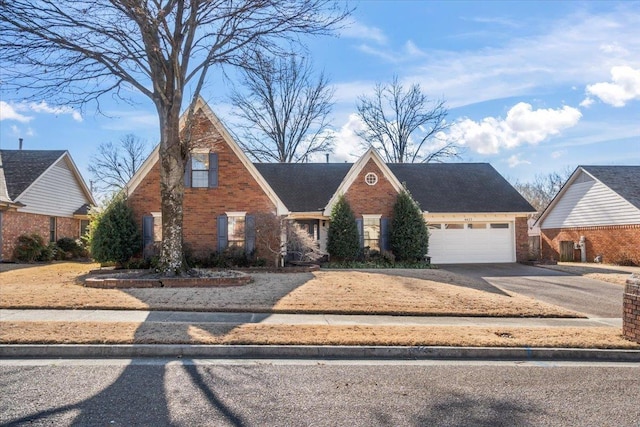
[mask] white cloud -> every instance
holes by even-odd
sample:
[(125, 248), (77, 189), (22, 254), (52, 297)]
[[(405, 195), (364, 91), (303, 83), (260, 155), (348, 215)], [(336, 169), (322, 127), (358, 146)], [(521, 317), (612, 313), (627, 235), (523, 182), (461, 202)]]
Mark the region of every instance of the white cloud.
[(481, 154), (494, 154), (503, 149), (511, 149), (524, 144), (536, 145), (551, 136), (559, 134), (561, 130), (575, 126), (583, 115), (576, 108), (565, 106), (560, 109), (543, 109), (533, 110), (531, 104), (520, 102), (510, 109), (505, 119), (490, 117), (485, 118), (478, 122), (466, 118), (455, 122), (446, 134), (440, 134), (439, 136), (466, 146)]
[(24, 102), (14, 104), (10, 104), (0, 100), (0, 120), (15, 120), (23, 123), (27, 123), (34, 119), (34, 117), (21, 114), (22, 113), (30, 112), (39, 113), (59, 115), (64, 114), (70, 114), (75, 121), (79, 122), (83, 121), (82, 115), (76, 110), (67, 106), (50, 106), (47, 102), (43, 101), (38, 103), (32, 102), (28, 103)]
[(112, 119), (108, 121), (105, 121), (102, 128), (107, 130), (124, 131), (130, 132), (144, 130), (155, 130), (158, 126), (158, 115), (154, 113), (140, 110), (141, 111), (110, 111), (106, 113)]
[(378, 44), (387, 44), (387, 37), (381, 29), (374, 27), (365, 25), (355, 20), (350, 20), (340, 31), (341, 36), (349, 38), (362, 39), (372, 41)]
[(28, 127), (24, 130), (19, 127), (16, 125), (11, 125), (11, 132), (12, 136), (19, 137), (31, 137), (35, 135), (35, 131), (30, 127)]
[(33, 119), (33, 117), (24, 115), (19, 113), (17, 108), (14, 108), (14, 106), (3, 101), (0, 101), (0, 121), (5, 120), (9, 120), (18, 121), (23, 123), (27, 123)]
[(580, 107), (587, 108), (591, 106), (595, 101), (594, 102), (593, 98), (587, 97), (579, 104)]
[(58, 115), (66, 114), (70, 114), (75, 121), (80, 122), (84, 121), (81, 115), (77, 110), (67, 106), (50, 106), (46, 101), (42, 101), (39, 103), (28, 103), (28, 109), (37, 113), (44, 113)]
[(334, 150), (331, 156), (331, 162), (354, 162), (362, 153), (364, 151), (361, 146), (362, 140), (356, 133), (364, 129), (364, 123), (362, 122), (357, 114), (349, 114), (347, 121), (338, 131), (334, 131)]
[(520, 159), (518, 154), (514, 154), (507, 159), (507, 162), (510, 168), (514, 168), (519, 165), (524, 164), (531, 164), (531, 162), (529, 161)]
[[(616, 66), (611, 69), (612, 82), (604, 82), (588, 85), (586, 89), (588, 95), (595, 96), (605, 103), (617, 107), (621, 107), (625, 106), (627, 102), (634, 100), (640, 100), (640, 69), (634, 69), (628, 66)], [(588, 98), (582, 103), (587, 102)]]
[(556, 150), (551, 153), (551, 157), (554, 159), (560, 158), (561, 157), (567, 154), (567, 150)]

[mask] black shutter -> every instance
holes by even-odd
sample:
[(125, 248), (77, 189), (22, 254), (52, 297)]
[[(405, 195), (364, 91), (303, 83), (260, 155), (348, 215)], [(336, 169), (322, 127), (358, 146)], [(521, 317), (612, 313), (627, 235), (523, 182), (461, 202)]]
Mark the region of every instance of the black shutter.
[(147, 247), (150, 244), (154, 242), (154, 220), (153, 216), (143, 216), (143, 249)]
[(218, 252), (222, 252), (227, 248), (228, 244), (227, 215), (220, 215), (217, 220), (217, 224), (218, 246)]
[(190, 188), (191, 186), (191, 178), (192, 160), (191, 156), (189, 156), (185, 166), (184, 183), (184, 187), (186, 188)]
[(364, 237), (363, 224), (363, 220), (361, 219), (356, 219), (356, 223), (358, 231), (359, 238), (360, 248), (364, 248)]
[(218, 153), (209, 153), (209, 169), (208, 182), (209, 180), (208, 187), (211, 188), (218, 188)]
[(256, 242), (256, 236), (255, 217), (252, 215), (246, 215), (245, 220), (245, 251), (247, 255), (252, 255), (255, 250)]
[(380, 223), (380, 247), (381, 251), (386, 251), (390, 250), (389, 243), (389, 218), (381, 218)]

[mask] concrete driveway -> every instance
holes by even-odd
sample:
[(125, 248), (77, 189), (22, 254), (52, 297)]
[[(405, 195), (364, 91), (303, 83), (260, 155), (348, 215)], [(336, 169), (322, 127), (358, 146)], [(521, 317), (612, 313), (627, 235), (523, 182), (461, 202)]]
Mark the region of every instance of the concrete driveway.
[(506, 264), (479, 264), (441, 265), (441, 269), (481, 279), (493, 286), (509, 292), (514, 292), (576, 311), (580, 312), (591, 318), (622, 318), (622, 302), (624, 287), (622, 286), (553, 270), (514, 263)]

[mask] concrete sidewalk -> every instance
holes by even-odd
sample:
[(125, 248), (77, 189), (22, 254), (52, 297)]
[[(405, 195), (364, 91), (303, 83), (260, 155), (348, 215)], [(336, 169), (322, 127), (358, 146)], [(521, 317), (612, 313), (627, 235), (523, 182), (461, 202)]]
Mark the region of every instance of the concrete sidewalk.
[(56, 321), (75, 322), (125, 322), (140, 323), (144, 322), (171, 323), (196, 323), (237, 324), (255, 323), (272, 324), (316, 325), (422, 326), (460, 326), (511, 327), (622, 327), (622, 318), (532, 318), (416, 316), (366, 315), (317, 314), (280, 314), (237, 312), (193, 312), (114, 310), (22, 310), (0, 309), (0, 321), (15, 321), (38, 322)]

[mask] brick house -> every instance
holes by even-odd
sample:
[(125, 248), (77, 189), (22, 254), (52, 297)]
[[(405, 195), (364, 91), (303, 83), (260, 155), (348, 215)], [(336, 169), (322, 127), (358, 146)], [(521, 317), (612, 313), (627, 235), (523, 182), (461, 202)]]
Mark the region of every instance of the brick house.
[(90, 206), (95, 205), (95, 201), (68, 152), (61, 150), (0, 150), (0, 260), (11, 261), (18, 236), (27, 233), (36, 233), (42, 236), (45, 242), (54, 242), (63, 237), (78, 238), (85, 232), (89, 222), (88, 211)]
[[(184, 240), (195, 253), (204, 256), (231, 246), (243, 247), (248, 251), (258, 250), (257, 256), (268, 257), (256, 246), (255, 219), (258, 214), (270, 213), (295, 222), (306, 228), (323, 250), (326, 246), (331, 209), (340, 195), (344, 194), (356, 214), (362, 245), (377, 250), (388, 249), (388, 224), (397, 195), (405, 186), (422, 208), (430, 229), (429, 255), (434, 263), (493, 262), (513, 262), (526, 259), (528, 250), (527, 235), (527, 215), (535, 211), (506, 180), (488, 164), (387, 164), (374, 149), (370, 149), (354, 163), (312, 163), (282, 164), (252, 163), (205, 102), (198, 100), (192, 137), (193, 147), (185, 175), (184, 216)], [(155, 149), (126, 187), (130, 204), (141, 224), (145, 245), (161, 240), (161, 224), (158, 149)]]
[(581, 261), (580, 241), (583, 237), (586, 261), (591, 262), (598, 256), (606, 263), (624, 263), (631, 261), (640, 265), (640, 166), (579, 166), (569, 178), (565, 184), (540, 217), (538, 221), (541, 231), (541, 249), (543, 259), (561, 259), (561, 246), (566, 247), (562, 257)]

